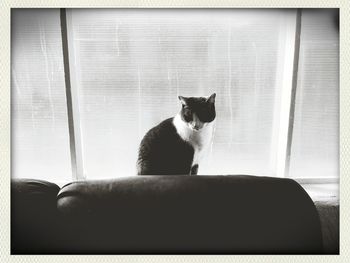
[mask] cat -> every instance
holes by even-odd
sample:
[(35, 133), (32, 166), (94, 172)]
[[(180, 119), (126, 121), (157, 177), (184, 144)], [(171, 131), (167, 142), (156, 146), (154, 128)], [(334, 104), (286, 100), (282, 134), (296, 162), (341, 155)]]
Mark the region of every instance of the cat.
[(199, 162), (210, 145), (212, 140), (213, 128), (216, 116), (215, 105), (215, 99), (216, 95), (215, 93), (208, 97), (188, 97), (178, 96), (182, 106), (180, 111), (175, 117), (166, 119), (162, 122), (148, 131), (141, 141), (138, 154), (137, 165), (137, 175), (196, 175), (198, 172)]

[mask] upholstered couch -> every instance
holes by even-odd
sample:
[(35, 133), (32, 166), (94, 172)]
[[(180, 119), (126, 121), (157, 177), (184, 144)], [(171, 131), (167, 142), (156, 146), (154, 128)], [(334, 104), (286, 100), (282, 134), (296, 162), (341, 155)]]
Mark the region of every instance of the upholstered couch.
[(290, 179), (236, 175), (232, 176), (137, 176), (108, 180), (71, 182), (60, 189), (56, 184), (44, 181), (27, 179), (11, 180), (11, 254), (171, 254), (324, 254), (320, 221), (317, 210), (312, 200), (299, 184)]

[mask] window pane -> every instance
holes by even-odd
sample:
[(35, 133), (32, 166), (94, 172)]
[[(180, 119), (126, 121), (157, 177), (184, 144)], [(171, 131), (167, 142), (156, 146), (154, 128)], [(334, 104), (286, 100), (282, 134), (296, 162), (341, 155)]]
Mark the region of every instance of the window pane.
[(339, 46), (338, 11), (332, 10), (312, 9), (310, 10), (303, 10), (302, 19), (301, 39), (299, 65), (298, 83), (296, 97), (296, 103), (292, 144), (290, 174), (293, 177), (339, 177), (339, 148), (338, 144), (339, 140)]
[(12, 176), (42, 179), (58, 182), (71, 180), (71, 175), (69, 145), (63, 64), (59, 14), (59, 9), (13, 9), (11, 15), (12, 23), (11, 56), (12, 60), (11, 71), (12, 106)]
[(287, 19), (295, 10), (214, 9), (166, 10), (94, 9), (73, 9), (71, 25), (75, 57), (74, 62), (79, 93), (85, 170), (88, 178), (113, 177), (136, 174), (136, 162), (138, 146), (145, 132), (166, 118), (174, 116), (181, 108), (177, 96), (207, 96), (216, 91), (217, 121), (212, 151), (204, 164), (200, 165), (199, 174), (220, 174), (249, 173), (259, 175), (275, 175), (276, 139), (273, 135), (279, 124), (277, 116), (280, 99), (280, 89), (283, 79), (276, 75), (284, 60), (281, 50), (284, 50)]

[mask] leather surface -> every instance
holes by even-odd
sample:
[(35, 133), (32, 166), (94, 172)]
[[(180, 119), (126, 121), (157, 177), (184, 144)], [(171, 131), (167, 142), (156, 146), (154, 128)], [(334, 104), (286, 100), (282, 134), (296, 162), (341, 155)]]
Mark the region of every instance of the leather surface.
[(57, 205), (56, 201), (57, 195), (60, 189), (57, 185), (43, 180), (27, 179), (12, 179), (11, 186), (11, 254), (37, 254), (48, 253), (61, 244), (58, 233), (60, 228), (58, 220)]
[(319, 200), (315, 202), (315, 205), (319, 215), (321, 224), (322, 234), (323, 239), (324, 253), (331, 254), (339, 254), (339, 199), (331, 199), (329, 200)]
[(61, 253), (114, 254), (217, 254), (249, 253), (262, 254), (302, 254), (322, 253), (322, 239), (318, 214), (311, 199), (298, 183), (290, 179), (248, 176), (140, 176), (108, 180), (77, 182), (64, 186), (58, 194), (57, 206), (64, 228)]

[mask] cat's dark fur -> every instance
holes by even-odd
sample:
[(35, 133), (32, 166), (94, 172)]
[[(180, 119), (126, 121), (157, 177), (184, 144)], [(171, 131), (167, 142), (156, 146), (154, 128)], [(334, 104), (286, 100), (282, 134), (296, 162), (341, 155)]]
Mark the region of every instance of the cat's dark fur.
[(215, 93), (208, 98), (202, 97), (193, 97), (187, 98), (179, 96), (182, 106), (181, 110), (177, 116), (165, 120), (147, 132), (140, 144), (137, 163), (137, 173), (140, 175), (174, 175), (197, 174), (198, 168), (198, 154), (208, 143), (211, 139), (211, 132), (212, 126), (208, 124), (212, 124), (216, 116), (215, 107)]

